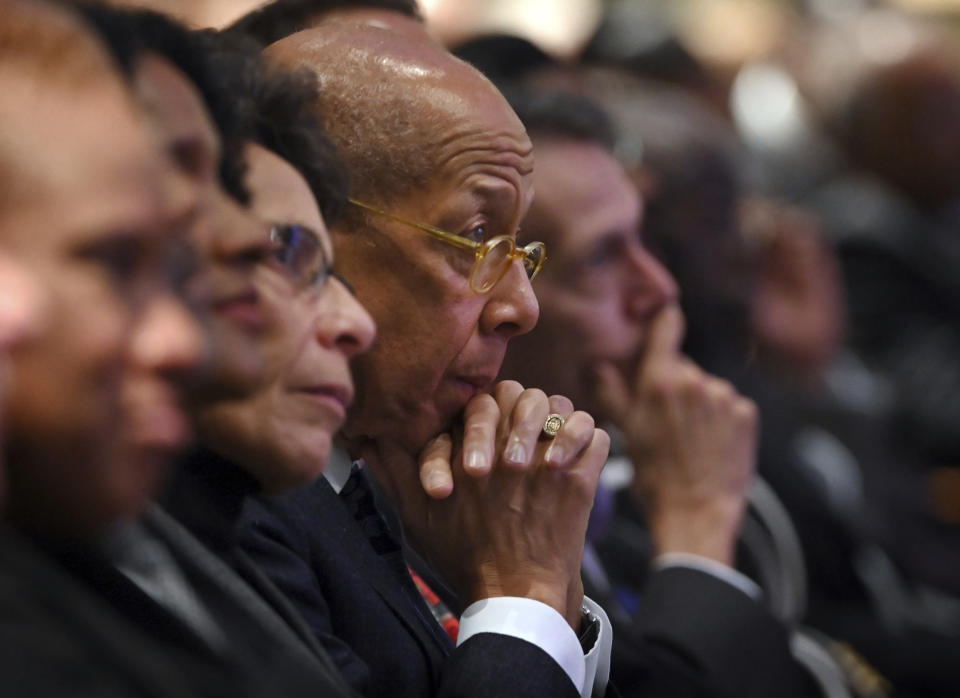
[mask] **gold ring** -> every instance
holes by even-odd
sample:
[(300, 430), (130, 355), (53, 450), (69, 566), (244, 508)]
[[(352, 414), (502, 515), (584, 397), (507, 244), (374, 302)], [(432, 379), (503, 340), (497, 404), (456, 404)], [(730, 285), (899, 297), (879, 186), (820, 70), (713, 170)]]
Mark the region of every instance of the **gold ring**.
[(552, 413), (546, 417), (542, 430), (544, 436), (551, 439), (555, 437), (563, 426), (565, 422), (564, 418), (560, 414)]

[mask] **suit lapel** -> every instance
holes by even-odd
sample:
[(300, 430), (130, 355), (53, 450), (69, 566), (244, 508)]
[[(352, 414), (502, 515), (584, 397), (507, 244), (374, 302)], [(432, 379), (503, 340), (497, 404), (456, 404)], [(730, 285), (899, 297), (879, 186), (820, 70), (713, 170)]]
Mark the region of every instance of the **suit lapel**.
[[(109, 588), (88, 588), (89, 581), (109, 577), (110, 569), (104, 564), (93, 571), (90, 563), (79, 565), (77, 557), (72, 558), (68, 567), (63, 567), (31, 543), (4, 529), (0, 534), (0, 584), (8, 595), (4, 600), (26, 605), (29, 611), (49, 611), (56, 620), (51, 628), (69, 635), (95, 655), (110, 658), (112, 671), (125, 675), (137, 686), (142, 696), (187, 695), (191, 692), (181, 665), (173, 672), (165, 661), (159, 661), (158, 647), (154, 643), (156, 637), (174, 631), (186, 651), (206, 652), (209, 648), (194, 642), (196, 635), (177, 623), (162, 629), (172, 618), (147, 597), (126, 596), (136, 600), (135, 613), (130, 613), (130, 604), (125, 601), (119, 603), (115, 590), (124, 595), (136, 587), (119, 573), (110, 579)], [(12, 577), (23, 587), (22, 594), (16, 585), (11, 588), (9, 581)], [(149, 608), (152, 615), (147, 619), (141, 611)]]
[(287, 625), (306, 646), (325, 663), (329, 656), (317, 640), (314, 634), (296, 609), (275, 585), (269, 580), (246, 554), (238, 550), (235, 556), (238, 572), (243, 578), (271, 607), (284, 621)]
[(143, 627), (149, 627), (154, 635), (167, 638), (181, 645), (217, 658), (223, 658), (222, 648), (213, 646), (185, 622), (154, 599), (115, 567), (108, 559), (92, 548), (72, 546), (68, 548), (56, 547), (52, 554), (67, 570), (104, 598), (122, 614)]
[[(143, 517), (144, 524), (168, 545), (178, 562), (197, 587), (197, 591), (209, 603), (221, 604), (225, 603), (234, 607), (231, 612), (242, 614), (262, 632), (266, 632), (295, 652), (315, 661), (315, 657), (291, 629), (283, 621), (274, 610), (229, 567), (205, 548), (182, 526), (155, 505)], [(219, 597), (211, 600), (211, 590)]]
[(424, 603), (420, 613), (400, 584), (408, 582), (418, 595), (411, 579), (399, 580), (395, 569), (377, 553), (342, 500), (324, 480), (313, 485), (320, 491), (322, 501), (317, 504), (330, 524), (320, 527), (325, 535), (329, 535), (332, 544), (340, 548), (342, 556), (351, 560), (361, 574), (362, 578), (381, 598), (417, 640), (426, 655), (432, 658), (431, 665), (438, 666), (451, 651), (451, 644), (441, 628), (433, 619)]

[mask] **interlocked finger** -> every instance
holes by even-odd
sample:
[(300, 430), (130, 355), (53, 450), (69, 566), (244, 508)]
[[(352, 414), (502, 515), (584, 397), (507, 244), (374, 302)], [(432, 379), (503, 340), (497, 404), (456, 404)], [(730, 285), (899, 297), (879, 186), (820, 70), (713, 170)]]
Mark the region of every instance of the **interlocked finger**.
[(546, 417), (550, 410), (550, 403), (545, 393), (538, 389), (526, 389), (519, 397), (514, 406), (510, 421), (510, 430), (503, 453), (503, 458), (506, 465), (521, 469), (528, 467), (533, 458), (538, 440)]
[(562, 428), (556, 436), (549, 444), (544, 455), (544, 463), (549, 466), (557, 468), (564, 468), (575, 462), (584, 450), (589, 446), (594, 435), (595, 422), (592, 416), (582, 411), (577, 411), (567, 417)]
[(494, 459), (497, 439), (497, 431), (501, 418), (500, 407), (492, 395), (479, 395), (468, 403), (464, 416), (463, 461), (465, 472), (473, 476), (482, 476), (488, 474)]

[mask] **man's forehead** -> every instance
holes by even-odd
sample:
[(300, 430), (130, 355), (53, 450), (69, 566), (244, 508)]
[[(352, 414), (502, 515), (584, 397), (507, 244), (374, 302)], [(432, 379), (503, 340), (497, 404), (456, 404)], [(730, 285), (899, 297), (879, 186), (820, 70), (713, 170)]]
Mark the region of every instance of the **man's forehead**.
[(159, 213), (161, 176), (165, 171), (160, 155), (151, 145), (147, 125), (120, 83), (111, 81), (96, 87), (86, 87), (72, 95), (48, 95), (39, 103), (47, 106), (38, 112), (45, 115), (40, 121), (33, 110), (27, 109), (19, 124), (7, 122), (18, 134), (22, 153), (15, 156), (22, 165), (19, 177), (26, 187), (17, 215), (50, 218), (44, 228), (97, 231), (104, 228), (133, 229), (149, 225)]

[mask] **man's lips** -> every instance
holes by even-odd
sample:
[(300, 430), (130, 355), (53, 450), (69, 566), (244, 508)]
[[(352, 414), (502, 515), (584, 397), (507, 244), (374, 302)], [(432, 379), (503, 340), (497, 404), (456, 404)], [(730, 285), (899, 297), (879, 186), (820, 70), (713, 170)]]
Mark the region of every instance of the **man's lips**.
[(479, 393), (489, 388), (495, 379), (496, 374), (482, 374), (478, 375), (458, 375), (453, 378), (461, 383), (474, 387)]
[(247, 329), (256, 332), (262, 331), (265, 325), (265, 319), (262, 306), (257, 291), (251, 287), (240, 292), (230, 295), (222, 296), (211, 304), (213, 311), (222, 316), (228, 318)]
[(448, 384), (450, 384), (458, 394), (458, 396), (464, 404), (477, 395), (488, 392), (495, 379), (495, 374), (474, 374), (470, 375), (456, 375), (447, 379)]
[(178, 406), (171, 402), (152, 405), (149, 409), (143, 409), (138, 415), (133, 426), (134, 442), (143, 447), (172, 451), (183, 447), (189, 439), (191, 432), (188, 421)]

